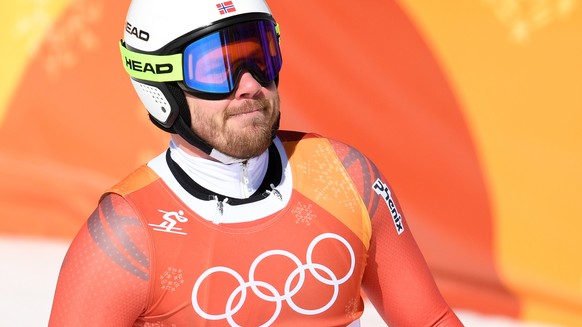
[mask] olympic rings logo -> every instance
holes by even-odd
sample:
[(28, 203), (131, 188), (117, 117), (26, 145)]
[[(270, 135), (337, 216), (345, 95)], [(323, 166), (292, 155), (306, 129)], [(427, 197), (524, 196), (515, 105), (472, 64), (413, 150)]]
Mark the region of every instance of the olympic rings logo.
[[(356, 263), (354, 251), (346, 239), (333, 233), (324, 233), (313, 239), (309, 245), (306, 254), (307, 263), (303, 263), (293, 254), (284, 250), (270, 250), (258, 256), (253, 262), (249, 270), (249, 281), (245, 281), (241, 275), (231, 268), (219, 266), (208, 269), (197, 279), (192, 292), (192, 305), (198, 315), (207, 320), (227, 320), (230, 326), (241, 326), (235, 322), (233, 316), (243, 307), (249, 287), (255, 295), (263, 300), (276, 304), (275, 311), (268, 321), (260, 326), (269, 326), (276, 321), (281, 311), (283, 300), (296, 312), (305, 315), (314, 315), (322, 313), (329, 309), (335, 302), (339, 294), (339, 285), (343, 284), (352, 276)], [(235, 278), (239, 285), (229, 296), (225, 307), (225, 314), (209, 314), (202, 309), (198, 302), (198, 293), (201, 285), (206, 278), (215, 273), (226, 273)], [(312, 257), (314, 249), (321, 240), (334, 239), (340, 241), (349, 251), (351, 262), (349, 271), (341, 279), (327, 266), (314, 262)], [(283, 295), (274, 286), (266, 282), (255, 279), (255, 272), (261, 261), (272, 256), (283, 256), (294, 262), (297, 267), (290, 274), (286, 279)], [(308, 270), (317, 281), (333, 287), (333, 295), (327, 303), (316, 309), (308, 309), (302, 308), (293, 301), (293, 296), (297, 294), (303, 286), (305, 279), (305, 274)], [(291, 289), (292, 283), (298, 277), (297, 284)], [(267, 290), (269, 294), (262, 292), (259, 287)], [(235, 304), (235, 299), (240, 295), (239, 301)]]

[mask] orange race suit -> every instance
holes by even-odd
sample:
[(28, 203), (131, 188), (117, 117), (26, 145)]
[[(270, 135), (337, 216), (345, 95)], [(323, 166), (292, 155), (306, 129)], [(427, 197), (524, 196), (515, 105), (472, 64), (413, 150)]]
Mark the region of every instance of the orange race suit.
[(365, 293), (389, 326), (461, 326), (460, 322), (443, 299), (403, 217), (401, 208), (384, 178), (373, 163), (352, 147), (312, 134), (279, 132), (269, 150), (269, 165), (263, 185), (247, 199), (231, 199), (205, 189), (189, 178), (172, 159), (169, 150), (138, 169), (104, 194), (98, 206), (75, 238), (65, 258), (58, 281), (49, 326), (358, 326), (364, 307), (361, 292)]

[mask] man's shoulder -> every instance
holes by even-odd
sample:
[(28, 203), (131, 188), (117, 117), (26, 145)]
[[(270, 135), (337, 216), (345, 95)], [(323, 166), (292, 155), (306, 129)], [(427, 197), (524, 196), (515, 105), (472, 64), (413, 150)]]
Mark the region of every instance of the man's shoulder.
[(112, 193), (116, 193), (120, 195), (124, 196), (137, 190), (140, 189), (158, 179), (159, 177), (151, 168), (146, 165), (142, 165), (137, 169), (114, 185), (107, 190), (104, 194)]
[(304, 141), (317, 139), (325, 142), (330, 144), (336, 152), (346, 152), (357, 153), (363, 155), (358, 149), (347, 143), (343, 141), (328, 137), (318, 133), (297, 131), (289, 130), (277, 130), (277, 136), (282, 142), (293, 143)]

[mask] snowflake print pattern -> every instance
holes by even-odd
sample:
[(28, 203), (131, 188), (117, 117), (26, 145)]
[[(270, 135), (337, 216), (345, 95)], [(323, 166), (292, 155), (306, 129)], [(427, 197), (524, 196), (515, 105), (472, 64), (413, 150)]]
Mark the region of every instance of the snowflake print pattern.
[(298, 201), (297, 205), (292, 211), (296, 218), (296, 222), (297, 224), (302, 223), (307, 224), (305, 225), (310, 226), (312, 220), (317, 217), (316, 216), (312, 210), (312, 206), (313, 205), (309, 204), (306, 205)]
[[(316, 191), (315, 198), (316, 202), (321, 200), (328, 201), (333, 201), (341, 204), (352, 212), (356, 212), (357, 204), (353, 195), (354, 190), (348, 187), (352, 182), (342, 165), (337, 165), (337, 156), (333, 150), (322, 145), (319, 145), (314, 152), (313, 158), (302, 164), (297, 167), (307, 173), (309, 177), (313, 182)], [(344, 180), (339, 180), (333, 176), (342, 176)]]

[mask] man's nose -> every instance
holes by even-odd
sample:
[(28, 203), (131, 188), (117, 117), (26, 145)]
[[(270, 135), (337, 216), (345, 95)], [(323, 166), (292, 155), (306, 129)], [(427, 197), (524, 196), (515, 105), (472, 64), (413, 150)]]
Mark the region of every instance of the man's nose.
[(241, 76), (237, 88), (235, 92), (235, 98), (252, 98), (261, 91), (262, 86), (252, 75), (249, 71), (244, 71)]

